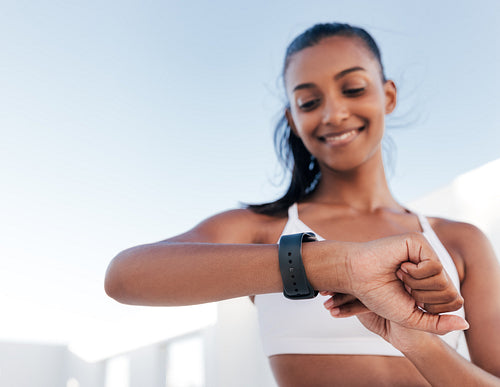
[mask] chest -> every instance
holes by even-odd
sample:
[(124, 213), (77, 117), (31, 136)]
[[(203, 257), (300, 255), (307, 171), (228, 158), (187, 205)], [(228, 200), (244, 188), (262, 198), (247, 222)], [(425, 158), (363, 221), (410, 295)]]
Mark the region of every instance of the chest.
[(411, 232), (421, 232), (422, 228), (419, 222), (418, 217), (412, 214), (400, 215), (361, 215), (339, 216), (313, 216), (305, 214), (299, 218), (293, 219), (293, 223), (309, 228), (324, 239), (355, 242), (364, 242), (400, 234)]

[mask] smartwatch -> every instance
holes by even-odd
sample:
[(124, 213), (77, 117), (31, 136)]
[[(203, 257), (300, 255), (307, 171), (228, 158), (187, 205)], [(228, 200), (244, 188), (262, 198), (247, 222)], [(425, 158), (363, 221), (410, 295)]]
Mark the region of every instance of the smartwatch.
[(302, 259), (301, 251), (303, 242), (317, 241), (315, 234), (311, 232), (301, 233), (281, 236), (279, 243), (279, 265), (284, 287), (283, 292), (285, 297), (293, 300), (300, 299), (307, 299), (317, 297), (318, 291), (314, 290), (307, 278)]

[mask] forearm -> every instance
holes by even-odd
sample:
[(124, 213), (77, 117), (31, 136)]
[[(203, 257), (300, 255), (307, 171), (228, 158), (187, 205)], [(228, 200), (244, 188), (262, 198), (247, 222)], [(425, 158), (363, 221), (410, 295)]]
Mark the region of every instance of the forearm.
[(415, 341), (414, 345), (401, 350), (404, 354), (415, 366), (428, 382), (433, 386), (500, 386), (500, 378), (487, 372), (464, 358), (437, 336), (432, 334), (422, 333), (422, 339)]
[[(202, 303), (249, 295), (277, 292), (281, 292), (283, 288), (278, 261), (278, 245), (189, 243), (176, 243), (161, 242), (135, 247), (124, 251), (114, 258), (107, 269), (105, 286), (107, 294), (123, 303), (146, 305), (185, 305)], [(314, 242), (303, 245), (303, 259), (306, 272), (313, 287), (320, 289), (326, 288), (338, 289), (345, 286), (345, 276), (339, 277), (344, 271), (343, 254), (338, 242)]]

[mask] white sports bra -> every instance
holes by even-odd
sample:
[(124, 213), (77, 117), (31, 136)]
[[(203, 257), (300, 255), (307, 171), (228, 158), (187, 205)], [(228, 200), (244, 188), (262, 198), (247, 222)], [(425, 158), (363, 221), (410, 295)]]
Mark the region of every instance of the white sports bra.
[[(379, 336), (366, 329), (356, 317), (342, 318), (332, 318), (322, 304), (328, 297), (319, 295), (315, 298), (304, 300), (290, 300), (284, 297), (282, 293), (255, 295), (255, 304), (258, 310), (258, 316), (261, 338), (265, 355), (270, 356), (280, 354), (349, 354), (372, 355), (403, 356), (403, 354)], [(417, 214), (424, 235), (434, 249), (457, 289), (461, 289), (458, 273), (451, 257), (433, 230), (425, 217)], [(289, 218), (281, 235), (313, 231), (298, 218), (297, 204), (293, 204), (288, 211)], [(453, 348), (457, 349), (463, 331), (454, 331), (440, 337)], [(450, 313), (464, 317), (464, 311), (463, 306), (460, 310)], [(325, 239), (317, 235), (319, 241)]]

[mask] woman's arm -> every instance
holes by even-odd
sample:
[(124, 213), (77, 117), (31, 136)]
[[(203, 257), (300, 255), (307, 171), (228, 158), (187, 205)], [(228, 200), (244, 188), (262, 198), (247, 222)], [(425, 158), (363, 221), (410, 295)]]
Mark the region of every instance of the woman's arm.
[[(282, 282), (278, 262), (278, 246), (274, 244), (254, 244), (258, 229), (244, 209), (218, 215), (204, 222), (189, 232), (166, 241), (139, 246), (126, 250), (113, 259), (106, 274), (105, 287), (107, 294), (123, 303), (146, 305), (187, 305), (221, 300), (234, 297), (282, 291)], [(327, 241), (305, 243), (302, 248), (303, 263), (309, 280), (315, 289), (353, 294), (369, 308), (385, 318), (405, 326), (441, 334), (466, 327), (466, 322), (458, 316), (441, 316), (424, 313), (415, 306), (415, 301), (404, 289), (396, 273), (402, 262), (438, 261), (437, 256), (424, 237), (419, 232), (362, 243)]]
[[(262, 217), (247, 210), (233, 210), (211, 217), (188, 232), (160, 242), (137, 246), (119, 253), (111, 262), (106, 273), (105, 288), (108, 295), (120, 302), (130, 304), (164, 306), (171, 306), (197, 304), (242, 296), (283, 291), (283, 287), (278, 262), (278, 244), (260, 244), (260, 231), (267, 226)], [(346, 255), (341, 243), (333, 242), (304, 244), (303, 258), (311, 284), (318, 287), (325, 286), (325, 282), (334, 287), (341, 286), (342, 280), (340, 271), (335, 276), (331, 268), (346, 266), (336, 264), (336, 260), (344, 260)]]
[(412, 346), (402, 349), (403, 354), (409, 359), (432, 386), (448, 386), (461, 387), (480, 386), (484, 387), (493, 386), (500, 387), (500, 379), (497, 373), (490, 373), (470, 362), (464, 358), (442, 340), (438, 336), (424, 332), (418, 332), (418, 336)]
[(462, 294), (465, 300), (464, 306), (466, 318), (470, 320), (470, 329), (465, 333), (471, 359), (473, 363), (500, 378), (500, 264), (488, 239), (478, 228), (468, 224), (462, 224), (460, 236), (462, 241), (461, 246), (465, 264), (465, 278), (461, 286)]

